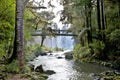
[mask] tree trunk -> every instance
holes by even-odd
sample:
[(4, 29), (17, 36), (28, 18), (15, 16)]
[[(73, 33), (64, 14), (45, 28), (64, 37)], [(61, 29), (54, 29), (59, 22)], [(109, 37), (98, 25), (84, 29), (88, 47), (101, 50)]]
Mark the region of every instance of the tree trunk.
[(23, 1), (21, 0), (17, 0), (16, 3), (16, 8), (17, 6), (16, 11), (16, 24), (15, 28), (16, 26), (15, 31), (15, 41), (14, 46), (15, 50), (14, 48), (14, 53), (18, 54), (16, 55), (16, 59), (19, 61), (19, 65), (21, 69), (24, 65), (24, 23), (23, 25), (24, 21), (24, 17), (23, 19), (24, 12), (24, 8)]
[(97, 17), (98, 29), (98, 38), (101, 42), (102, 39), (101, 34), (101, 23), (100, 12), (101, 12), (100, 9), (100, 2), (99, 1), (101, 0), (97, 0)]
[(102, 30), (104, 31), (102, 35), (102, 39), (104, 43), (105, 41), (105, 29), (106, 27), (105, 18), (104, 5), (104, 0), (101, 0), (101, 6), (102, 18)]
[(118, 15), (120, 19), (120, 1), (118, 1), (118, 6), (119, 10)]
[(89, 10), (88, 14), (89, 20), (89, 30), (90, 28), (89, 33), (90, 33), (89, 36), (89, 43), (93, 42), (92, 41), (92, 30), (91, 17), (91, 10), (92, 12), (91, 0), (88, 5)]
[(19, 63), (18, 64), (20, 69), (23, 69), (24, 63), (24, 23), (23, 25), (24, 17), (23, 19), (24, 10), (23, 1), (21, 0), (16, 0), (16, 20), (15, 24), (16, 22), (15, 27), (15, 31), (14, 46), (14, 50), (12, 56), (13, 57), (11, 57), (9, 62), (11, 62), (15, 59), (18, 60)]
[(88, 45), (92, 42), (92, 38), (91, 27), (91, 2), (87, 5), (85, 5), (85, 9), (86, 21), (86, 27), (90, 29), (90, 30), (87, 31), (87, 32)]

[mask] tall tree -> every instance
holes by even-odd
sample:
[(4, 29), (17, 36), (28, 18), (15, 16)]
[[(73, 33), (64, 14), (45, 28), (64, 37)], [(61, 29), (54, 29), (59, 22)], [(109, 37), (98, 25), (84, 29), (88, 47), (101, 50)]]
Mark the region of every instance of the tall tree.
[(104, 5), (104, 0), (101, 0), (101, 8), (102, 20), (102, 28), (103, 32), (102, 37), (103, 42), (105, 42), (105, 26), (106, 28), (105, 18)]
[(21, 69), (22, 68), (24, 64), (24, 23), (23, 25), (24, 20), (23, 16), (24, 12), (24, 5), (22, 0), (16, 0), (16, 20), (15, 31), (15, 35), (14, 48), (14, 54), (17, 54), (13, 56), (15, 56), (15, 58), (19, 61), (19, 65)]
[(91, 0), (89, 0), (85, 5), (85, 12), (86, 16), (85, 14), (86, 18), (86, 27), (90, 29), (87, 31), (87, 34), (88, 44), (92, 42), (92, 32), (91, 34), (92, 30), (91, 32), (92, 28), (91, 21), (91, 17), (92, 5)]
[(101, 14), (100, 7), (100, 0), (97, 0), (97, 17), (98, 29), (98, 39), (101, 40), (102, 40), (101, 33), (101, 19), (100, 14), (101, 16), (100, 12)]
[(15, 59), (18, 60), (18, 64), (20, 69), (22, 69), (24, 65), (24, 10), (26, 5), (29, 0), (16, 0), (16, 14), (15, 19), (16, 17), (15, 22), (15, 31), (14, 46), (14, 50), (9, 62), (11, 62)]

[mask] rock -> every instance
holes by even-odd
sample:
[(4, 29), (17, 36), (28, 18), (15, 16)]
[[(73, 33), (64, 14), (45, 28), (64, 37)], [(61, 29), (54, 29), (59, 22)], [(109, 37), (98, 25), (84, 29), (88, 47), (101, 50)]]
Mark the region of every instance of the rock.
[(57, 59), (62, 59), (64, 57), (58, 56)]
[(89, 75), (95, 79), (93, 80), (101, 80), (101, 76), (98, 74), (96, 74), (92, 73), (94, 74)]
[(115, 70), (115, 72), (114, 70), (115, 74), (120, 76), (120, 71)]
[(46, 56), (48, 54), (45, 52), (40, 54), (42, 56)]
[(52, 53), (52, 51), (45, 51), (45, 53)]
[(50, 53), (49, 55), (54, 55)]
[(105, 75), (110, 76), (114, 76), (115, 75), (114, 71), (107, 71), (106, 70)]
[(43, 73), (44, 71), (42, 65), (38, 65), (40, 66), (37, 66), (35, 70), (36, 72), (40, 72)]
[(48, 70), (43, 73), (50, 75), (57, 73), (52, 70)]
[(73, 51), (69, 50), (65, 51), (64, 50), (65, 59), (73, 59), (73, 54), (72, 56)]
[(1, 73), (0, 73), (0, 80), (6, 80), (4, 79), (5, 75)]
[(72, 53), (67, 53), (69, 54), (65, 54), (65, 59), (73, 59), (73, 57)]

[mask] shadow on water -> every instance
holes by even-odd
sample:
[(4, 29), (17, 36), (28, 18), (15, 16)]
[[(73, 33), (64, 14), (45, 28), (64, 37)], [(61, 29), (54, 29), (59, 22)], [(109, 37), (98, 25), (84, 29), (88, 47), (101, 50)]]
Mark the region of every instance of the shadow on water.
[[(76, 62), (73, 61), (75, 60), (67, 60), (64, 58), (64, 54), (61, 53), (63, 52), (59, 52), (55, 53), (52, 53), (52, 55), (43, 56), (39, 56), (31, 62), (36, 68), (37, 66), (42, 64), (44, 70), (52, 70), (56, 72), (55, 74), (51, 75), (50, 74), (47, 80), (94, 80), (92, 76), (90, 76), (94, 73), (99, 73), (105, 71), (110, 70), (109, 68), (98, 65), (86, 63)], [(57, 58), (57, 56), (61, 56), (63, 58), (59, 59)]]

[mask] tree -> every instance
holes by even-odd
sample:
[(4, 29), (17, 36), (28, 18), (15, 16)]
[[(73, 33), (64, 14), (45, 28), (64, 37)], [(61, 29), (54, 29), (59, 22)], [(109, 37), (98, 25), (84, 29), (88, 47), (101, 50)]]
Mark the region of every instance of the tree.
[(15, 31), (14, 46), (14, 50), (12, 55), (10, 59), (9, 58), (9, 62), (11, 62), (15, 59), (18, 60), (18, 64), (20, 69), (23, 69), (24, 63), (24, 10), (26, 5), (29, 0), (16, 0), (16, 9), (15, 24)]
[(22, 0), (16, 0), (16, 19), (15, 32), (14, 46), (14, 58), (18, 60), (19, 62), (19, 66), (21, 69), (24, 65), (24, 23), (23, 25), (24, 17), (23, 19), (24, 11), (24, 5)]
[(91, 33), (92, 31), (91, 18), (92, 13), (91, 15), (92, 9), (92, 5), (91, 0), (87, 0), (89, 1), (85, 4), (85, 12), (86, 16), (85, 14), (86, 18), (86, 27), (90, 29), (90, 30), (87, 31), (87, 35), (88, 43), (89, 45), (92, 41), (92, 33)]
[(102, 39), (101, 32), (101, 16), (100, 12), (101, 14), (100, 7), (100, 0), (97, 0), (97, 17), (98, 29), (98, 38), (101, 42)]
[(102, 31), (103, 29), (102, 38), (103, 42), (105, 42), (105, 28), (106, 26), (105, 17), (104, 4), (104, 0), (101, 0), (101, 8), (102, 20)]

